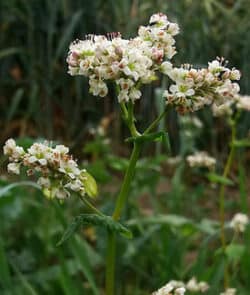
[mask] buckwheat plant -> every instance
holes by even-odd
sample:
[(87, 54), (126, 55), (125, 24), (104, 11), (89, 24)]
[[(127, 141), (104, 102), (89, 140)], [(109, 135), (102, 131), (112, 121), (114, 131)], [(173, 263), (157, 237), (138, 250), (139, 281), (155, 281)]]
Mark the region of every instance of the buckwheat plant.
[[(90, 196), (96, 193), (95, 183), (93, 179), (85, 170), (81, 170), (73, 159), (68, 153), (68, 149), (63, 146), (51, 147), (47, 144), (35, 144), (25, 151), (12, 140), (7, 141), (5, 147), (5, 154), (10, 157), (9, 171), (18, 174), (21, 166), (28, 167), (28, 175), (39, 174), (38, 182), (46, 193), (52, 198), (64, 199), (70, 196), (71, 192), (76, 192), (89, 208), (93, 209), (93, 214), (83, 214), (75, 220), (75, 224), (87, 224), (102, 225), (107, 228), (108, 238), (106, 268), (106, 295), (115, 295), (115, 265), (117, 232), (127, 237), (131, 235), (129, 230), (119, 222), (122, 216), (123, 210), (126, 205), (131, 183), (135, 173), (136, 164), (144, 144), (163, 136), (163, 132), (153, 132), (160, 121), (165, 117), (168, 108), (173, 107), (181, 115), (196, 111), (206, 106), (211, 106), (216, 114), (226, 113), (232, 114), (231, 109), (232, 105), (241, 108), (249, 107), (248, 99), (239, 96), (239, 86), (237, 82), (240, 78), (240, 71), (228, 68), (227, 63), (223, 58), (218, 58), (208, 63), (208, 67), (197, 69), (187, 63), (179, 67), (174, 66), (171, 60), (176, 53), (175, 42), (175, 37), (179, 32), (178, 24), (170, 22), (165, 14), (158, 13), (152, 15), (147, 26), (141, 26), (136, 37), (129, 39), (123, 39), (120, 33), (112, 33), (105, 35), (87, 35), (85, 40), (76, 40), (70, 44), (67, 60), (69, 74), (73, 76), (80, 75), (85, 76), (89, 82), (89, 92), (95, 96), (104, 97), (108, 95), (111, 88), (115, 88), (123, 119), (129, 130), (131, 135), (126, 142), (131, 143), (133, 147), (126, 172), (119, 193), (115, 202), (112, 216), (106, 216), (89, 202), (85, 193)], [(163, 98), (166, 102), (166, 108), (148, 127), (141, 131), (137, 130), (134, 106), (137, 100), (143, 99), (142, 90), (142, 85), (152, 83), (163, 75), (167, 77), (171, 85), (168, 89), (164, 91)], [(176, 288), (171, 284), (169, 284), (153, 294), (184, 294), (186, 288), (207, 288), (207, 284), (199, 285), (194, 279), (187, 285)], [(215, 165), (215, 161), (202, 153), (202, 162), (206, 156), (205, 164), (210, 167)], [(221, 190), (221, 215), (223, 220), (224, 206), (223, 202), (224, 188), (222, 185)], [(227, 177), (232, 158), (232, 151), (223, 175)], [(62, 241), (69, 237), (71, 231), (66, 231)], [(235, 135), (233, 130), (233, 141)]]

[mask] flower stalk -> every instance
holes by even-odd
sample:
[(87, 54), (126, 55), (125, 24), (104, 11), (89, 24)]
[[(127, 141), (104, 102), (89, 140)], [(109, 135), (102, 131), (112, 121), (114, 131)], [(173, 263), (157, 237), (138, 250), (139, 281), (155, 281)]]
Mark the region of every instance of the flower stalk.
[[(119, 220), (126, 203), (129, 192), (130, 187), (135, 173), (136, 164), (138, 160), (142, 147), (142, 143), (134, 142), (132, 151), (129, 162), (120, 191), (117, 198), (114, 211), (112, 216), (115, 221)], [(109, 231), (108, 234), (107, 252), (106, 271), (106, 295), (113, 295), (115, 286), (115, 267), (116, 245), (116, 237), (115, 233)], [(140, 133), (138, 132), (134, 123), (135, 121), (134, 115), (133, 104), (129, 103), (127, 108), (125, 104), (121, 103), (123, 115), (124, 120), (128, 127), (132, 136), (136, 138), (140, 136)]]
[[(220, 237), (222, 248), (223, 254), (225, 257), (226, 253), (226, 247), (225, 224), (225, 185), (224, 183), (220, 185), (219, 196), (219, 204), (220, 226)], [(236, 121), (237, 117), (236, 115), (236, 119), (231, 121), (230, 123), (231, 127), (231, 140), (230, 149), (223, 173), (223, 177), (226, 178), (228, 177), (233, 161), (235, 153), (235, 147), (234, 143), (236, 139)], [(225, 262), (224, 273), (224, 287), (226, 290), (229, 286), (229, 272), (228, 268), (227, 261)]]

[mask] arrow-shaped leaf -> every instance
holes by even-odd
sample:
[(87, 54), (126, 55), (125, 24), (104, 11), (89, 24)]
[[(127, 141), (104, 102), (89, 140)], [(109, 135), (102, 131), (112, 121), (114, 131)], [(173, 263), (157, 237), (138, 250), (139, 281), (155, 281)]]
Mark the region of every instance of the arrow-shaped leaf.
[(92, 214), (82, 214), (78, 216), (73, 220), (73, 221), (68, 227), (64, 233), (61, 239), (57, 244), (57, 246), (59, 246), (71, 237), (77, 230), (80, 226), (85, 226), (90, 225), (97, 226), (101, 226), (111, 231), (116, 232), (127, 238), (132, 238), (132, 234), (131, 231), (120, 223), (113, 220), (111, 216)]

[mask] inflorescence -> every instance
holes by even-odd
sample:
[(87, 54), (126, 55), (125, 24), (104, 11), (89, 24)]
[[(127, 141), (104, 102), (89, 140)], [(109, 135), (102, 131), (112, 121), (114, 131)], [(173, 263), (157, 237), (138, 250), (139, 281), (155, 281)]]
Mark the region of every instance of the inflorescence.
[(244, 104), (244, 108), (249, 105), (249, 101), (240, 99), (238, 94), (240, 89), (237, 82), (240, 78), (240, 72), (234, 68), (230, 70), (227, 66), (227, 62), (222, 57), (208, 63), (208, 68), (196, 69), (187, 63), (178, 68), (173, 66), (170, 60), (176, 53), (174, 36), (176, 36), (179, 32), (178, 24), (170, 22), (165, 14), (159, 13), (151, 16), (148, 26), (140, 26), (137, 37), (128, 40), (122, 38), (120, 33), (111, 33), (106, 36), (102, 35), (87, 35), (86, 40), (77, 40), (71, 43), (67, 60), (69, 68), (70, 75), (82, 75), (89, 78), (90, 92), (96, 96), (105, 97), (108, 93), (108, 87), (107, 83), (111, 81), (115, 82), (118, 90), (118, 102), (126, 102), (130, 101), (134, 102), (142, 96), (140, 88), (142, 84), (147, 84), (157, 79), (157, 72), (167, 75), (173, 83), (164, 93), (167, 105), (173, 105), (180, 114), (198, 110), (204, 106), (214, 104), (213, 108), (215, 115), (227, 112), (231, 106), (232, 102), (236, 102), (239, 107)]
[(217, 107), (225, 103), (225, 102), (235, 100), (240, 90), (238, 83), (234, 82), (240, 79), (240, 72), (235, 69), (230, 70), (226, 65), (224, 59), (217, 59), (208, 63), (208, 67), (203, 69), (197, 69), (193, 68), (189, 65), (185, 65), (180, 68), (173, 67), (170, 62), (165, 62), (164, 67), (164, 71), (175, 84), (172, 84), (169, 89), (164, 92), (164, 97), (166, 97), (167, 104), (175, 107), (180, 114), (184, 114), (188, 112), (192, 112), (200, 109), (206, 105), (211, 105), (213, 102), (216, 108)]
[(69, 191), (78, 192), (82, 197), (85, 193), (84, 183), (86, 179), (85, 177), (86, 169), (80, 170), (77, 163), (69, 153), (68, 155), (69, 149), (63, 145), (56, 145), (55, 148), (50, 147), (47, 143), (35, 143), (26, 151), (21, 147), (17, 145), (13, 139), (8, 139), (4, 146), (4, 154), (9, 157), (8, 172), (16, 174), (20, 174), (20, 168), (23, 167), (27, 168), (27, 175), (32, 176), (36, 174), (39, 176), (37, 182), (41, 187), (46, 195), (50, 198), (64, 199), (70, 195)]
[(148, 26), (141, 26), (138, 31), (138, 36), (129, 40), (122, 38), (120, 34), (113, 33), (107, 36), (99, 35), (93, 35), (85, 40), (78, 40), (71, 43), (69, 53), (67, 60), (69, 67), (69, 73), (72, 75), (82, 75), (89, 78), (90, 91), (93, 95), (103, 97), (107, 95), (108, 91), (107, 81), (114, 81), (119, 89), (118, 98), (119, 102), (132, 100), (133, 102), (141, 97), (140, 85), (150, 83), (157, 78), (156, 71), (161, 69), (161, 65), (164, 59), (171, 59), (176, 52), (174, 47), (175, 41), (174, 37), (179, 31), (178, 24), (169, 22), (166, 15), (160, 13), (152, 16)]
[(202, 293), (206, 292), (209, 288), (209, 285), (204, 281), (200, 281), (199, 283), (195, 277), (193, 277), (186, 283), (185, 283), (181, 281), (172, 280), (169, 282), (164, 286), (157, 291), (152, 294), (153, 295), (173, 295), (171, 294), (178, 295), (182, 295), (187, 291), (193, 292), (195, 293), (197, 292)]
[(216, 159), (208, 155), (208, 153), (203, 151), (199, 151), (191, 155), (187, 156), (186, 160), (187, 160), (189, 166), (192, 167), (205, 167), (209, 169), (213, 169), (215, 167), (216, 163)]

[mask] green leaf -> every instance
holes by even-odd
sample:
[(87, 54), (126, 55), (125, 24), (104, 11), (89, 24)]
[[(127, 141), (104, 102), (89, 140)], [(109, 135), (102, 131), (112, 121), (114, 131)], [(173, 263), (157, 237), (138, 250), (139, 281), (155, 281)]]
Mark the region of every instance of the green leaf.
[(228, 256), (229, 259), (235, 262), (239, 261), (244, 253), (245, 249), (245, 246), (240, 244), (231, 244), (226, 247), (226, 251), (225, 251), (227, 256)]
[(204, 219), (200, 220), (202, 221), (197, 224), (197, 227), (201, 232), (211, 235), (215, 234), (217, 232), (218, 228), (219, 225), (217, 221), (212, 220), (204, 218)]
[(156, 141), (164, 141), (162, 140), (166, 139), (166, 134), (168, 133), (164, 132), (160, 131), (160, 132), (149, 133), (149, 134), (137, 136), (138, 137), (130, 137), (125, 140), (127, 142), (133, 142), (142, 143)]
[(84, 170), (81, 174), (81, 180), (84, 185), (85, 189), (86, 192), (88, 196), (93, 198), (97, 196), (98, 194), (98, 187), (96, 182), (93, 176), (87, 172), (85, 171)]
[(250, 139), (244, 139), (240, 140), (234, 140), (232, 144), (234, 147), (250, 147)]
[(35, 183), (31, 181), (19, 181), (21, 182), (16, 182), (6, 186), (0, 189), (0, 197), (2, 197), (6, 195), (9, 191), (10, 190), (16, 187), (23, 186), (29, 186), (39, 189), (41, 189), (41, 187)]
[(20, 48), (12, 47), (14, 48), (7, 48), (0, 51), (0, 59), (1, 59), (10, 55), (12, 55), (20, 52), (21, 51)]
[(208, 172), (207, 177), (210, 182), (217, 183), (225, 185), (229, 185), (230, 186), (234, 184), (233, 181), (223, 176), (219, 175), (215, 173), (209, 173)]
[(13, 268), (15, 273), (16, 273), (16, 275), (22, 286), (25, 291), (25, 294), (30, 295), (38, 295), (38, 294), (34, 288), (30, 283), (25, 275), (22, 274), (14, 263), (11, 263), (12, 267)]
[(73, 220), (73, 221), (68, 227), (63, 235), (61, 239), (57, 244), (57, 246), (59, 246), (64, 242), (70, 238), (77, 230), (80, 226), (89, 226), (87, 225), (100, 226), (104, 227), (108, 230), (115, 232), (117, 232), (123, 236), (127, 238), (132, 238), (132, 234), (131, 231), (121, 224), (113, 220), (112, 217), (103, 215), (103, 216), (95, 214), (82, 214), (78, 216)]

